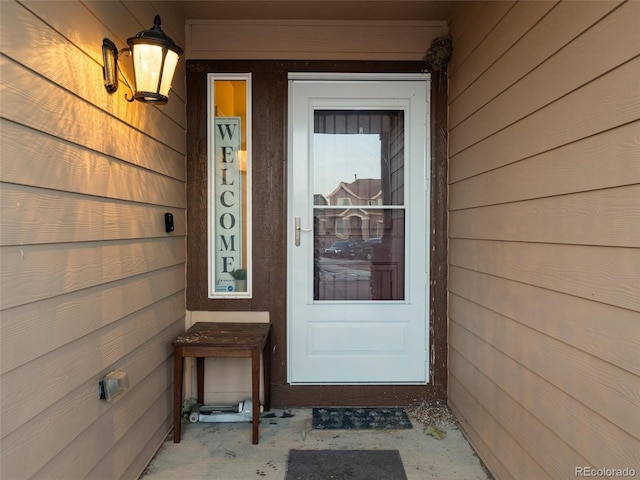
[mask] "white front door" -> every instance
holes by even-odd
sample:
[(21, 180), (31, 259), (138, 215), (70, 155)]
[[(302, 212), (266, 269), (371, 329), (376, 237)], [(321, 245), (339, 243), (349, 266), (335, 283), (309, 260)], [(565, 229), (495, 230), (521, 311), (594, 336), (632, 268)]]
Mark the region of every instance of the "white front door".
[(289, 105), (288, 318), (289, 382), (295, 384), (424, 384), (428, 377), (428, 323), (429, 279), (428, 250), (429, 228), (428, 95), (429, 83), (426, 76), (417, 74), (386, 76), (339, 76), (291, 74), (289, 82)]

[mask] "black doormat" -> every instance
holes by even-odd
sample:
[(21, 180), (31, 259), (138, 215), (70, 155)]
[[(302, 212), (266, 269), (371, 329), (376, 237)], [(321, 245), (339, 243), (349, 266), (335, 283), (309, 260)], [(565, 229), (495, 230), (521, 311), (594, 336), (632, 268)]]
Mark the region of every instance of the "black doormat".
[(404, 409), (392, 407), (386, 408), (358, 408), (329, 407), (325, 408), (313, 408), (312, 415), (313, 429), (411, 429), (412, 425)]
[(402, 461), (398, 450), (290, 450), (287, 465), (286, 480), (407, 480)]

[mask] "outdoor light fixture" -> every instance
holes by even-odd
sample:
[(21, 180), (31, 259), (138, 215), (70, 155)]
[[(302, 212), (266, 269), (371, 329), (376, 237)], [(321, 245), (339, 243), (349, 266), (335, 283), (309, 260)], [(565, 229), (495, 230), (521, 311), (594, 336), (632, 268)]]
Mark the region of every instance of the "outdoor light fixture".
[(130, 103), (134, 100), (162, 105), (167, 103), (172, 81), (179, 58), (183, 51), (175, 42), (162, 31), (160, 15), (156, 15), (152, 29), (141, 31), (135, 36), (127, 40), (129, 47), (118, 51), (114, 43), (110, 39), (104, 38), (102, 48), (104, 64), (103, 73), (105, 89), (111, 94), (118, 90), (118, 57), (119, 53), (127, 52), (132, 57), (134, 77), (134, 87), (128, 83), (124, 75), (125, 81), (133, 94), (130, 98), (125, 93), (125, 97)]

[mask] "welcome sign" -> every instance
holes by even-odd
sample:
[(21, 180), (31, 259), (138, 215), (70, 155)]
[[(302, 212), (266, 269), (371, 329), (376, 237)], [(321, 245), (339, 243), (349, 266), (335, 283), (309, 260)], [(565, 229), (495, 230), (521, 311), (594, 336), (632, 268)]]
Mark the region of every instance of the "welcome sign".
[(215, 259), (215, 292), (232, 292), (236, 289), (234, 280), (230, 274), (233, 270), (242, 268), (242, 176), (239, 163), (238, 152), (241, 148), (241, 117), (215, 117), (214, 129), (215, 167), (213, 194), (214, 198), (214, 239), (213, 252)]

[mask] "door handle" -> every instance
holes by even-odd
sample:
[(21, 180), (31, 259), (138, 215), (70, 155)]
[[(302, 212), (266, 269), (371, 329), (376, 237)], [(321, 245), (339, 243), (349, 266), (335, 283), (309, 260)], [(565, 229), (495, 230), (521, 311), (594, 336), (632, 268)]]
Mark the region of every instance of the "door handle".
[(300, 246), (300, 232), (302, 231), (306, 232), (310, 232), (313, 230), (311, 229), (302, 228), (300, 224), (300, 218), (301, 217), (297, 216), (294, 218), (295, 228), (295, 246)]

